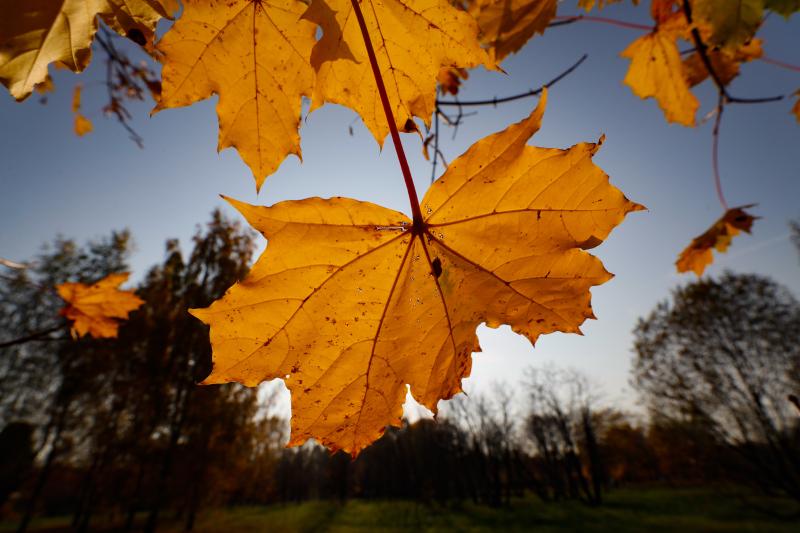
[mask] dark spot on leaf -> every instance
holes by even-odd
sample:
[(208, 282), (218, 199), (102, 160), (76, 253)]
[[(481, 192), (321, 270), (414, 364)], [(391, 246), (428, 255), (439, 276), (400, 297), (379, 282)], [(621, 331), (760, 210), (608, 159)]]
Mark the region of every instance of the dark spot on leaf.
[(432, 262), (431, 264), (434, 276), (437, 279), (441, 276), (442, 272), (442, 267), (440, 259), (437, 256)]

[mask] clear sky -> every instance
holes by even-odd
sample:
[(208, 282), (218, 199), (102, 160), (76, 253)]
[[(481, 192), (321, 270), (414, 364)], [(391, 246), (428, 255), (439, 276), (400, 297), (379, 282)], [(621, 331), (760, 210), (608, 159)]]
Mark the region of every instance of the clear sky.
[[(236, 219), (239, 213), (218, 198), (220, 193), (252, 203), (268, 205), (288, 198), (344, 196), (374, 202), (409, 213), (407, 195), (389, 140), (383, 153), (352, 111), (329, 105), (307, 116), (302, 127), (304, 163), (290, 157), (257, 194), (250, 172), (233, 149), (216, 154), (217, 126), (213, 99), (184, 109), (168, 110), (148, 118), (150, 104), (133, 106), (134, 126), (144, 139), (145, 149), (137, 148), (118, 124), (101, 116), (104, 95), (102, 63), (98, 62), (80, 77), (64, 71), (53, 72), (57, 90), (43, 106), (33, 97), (19, 105), (3, 90), (0, 99), (0, 257), (20, 261), (33, 257), (43, 243), (60, 234), (82, 241), (108, 234), (113, 229), (130, 228), (137, 246), (131, 262), (136, 278), (163, 258), (164, 240), (177, 236), (184, 244), (217, 206)], [(595, 160), (628, 197), (647, 206), (650, 211), (631, 214), (604, 244), (592, 250), (617, 277), (592, 291), (596, 320), (583, 325), (584, 336), (553, 334), (540, 339), (535, 348), (507, 328), (478, 330), (484, 352), (474, 356), (473, 376), (465, 384), (467, 392), (486, 390), (496, 381), (516, 383), (525, 367), (549, 363), (582, 369), (600, 389), (606, 401), (632, 407), (636, 401), (628, 384), (633, 328), (638, 317), (646, 314), (676, 286), (693, 278), (676, 274), (673, 263), (683, 247), (721, 215), (711, 175), (711, 122), (694, 129), (667, 124), (655, 102), (639, 100), (622, 82), (629, 62), (618, 55), (640, 32), (588, 21), (551, 29), (503, 64), (507, 74), (474, 71), (459, 97), (466, 100), (514, 94), (539, 86), (588, 52), (589, 58), (579, 69), (551, 90), (542, 129), (530, 143), (558, 148), (607, 136)], [(760, 216), (750, 236), (737, 237), (727, 255), (718, 256), (707, 276), (726, 270), (767, 274), (800, 294), (800, 264), (789, 240), (788, 220), (800, 217), (800, 125), (790, 113), (791, 99), (772, 104), (728, 106), (722, 125), (719, 165), (729, 205), (758, 204), (752, 211)], [(482, 108), (454, 133), (444, 129), (441, 147), (450, 161), (477, 140), (527, 116), (537, 101), (526, 99), (494, 108)], [(741, 96), (765, 96), (790, 93), (800, 88), (800, 73), (756, 62), (742, 66), (743, 75), (732, 84), (731, 93)], [(771, 15), (762, 31), (766, 56), (800, 65), (800, 15), (789, 22)], [(95, 123), (95, 132), (81, 139), (72, 134), (71, 87), (77, 81), (82, 81), (85, 114)], [(430, 164), (422, 158), (420, 138), (410, 134), (403, 137), (420, 198), (429, 184)], [(648, 7), (612, 6), (601, 13), (606, 16), (649, 25)], [(699, 118), (715, 108), (715, 90), (706, 82), (698, 91), (702, 103)], [(576, 13), (569, 1), (558, 9), (561, 15)]]

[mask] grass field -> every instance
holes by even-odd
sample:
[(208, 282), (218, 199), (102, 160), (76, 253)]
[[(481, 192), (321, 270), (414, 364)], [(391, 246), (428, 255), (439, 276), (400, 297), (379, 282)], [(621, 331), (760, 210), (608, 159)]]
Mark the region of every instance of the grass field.
[[(656, 531), (701, 532), (800, 532), (800, 521), (776, 518), (756, 509), (760, 507), (786, 516), (799, 509), (790, 502), (743, 497), (743, 493), (721, 492), (705, 489), (681, 489), (650, 488), (637, 490), (628, 489), (612, 492), (602, 507), (592, 508), (573, 502), (545, 504), (532, 497), (515, 501), (510, 508), (495, 509), (466, 503), (460, 506), (443, 506), (404, 501), (351, 501), (341, 505), (329, 502), (318, 502), (260, 507), (244, 507), (210, 510), (199, 516), (195, 530), (199, 532), (227, 533), (237, 531), (308, 532), (476, 531), (531, 531), (554, 532), (573, 531), (652, 532)], [(66, 531), (64, 519), (53, 518), (34, 522), (30, 531), (51, 532)], [(174, 532), (183, 530), (178, 524), (164, 523), (160, 530)], [(0, 530), (13, 530), (13, 524), (7, 523)]]

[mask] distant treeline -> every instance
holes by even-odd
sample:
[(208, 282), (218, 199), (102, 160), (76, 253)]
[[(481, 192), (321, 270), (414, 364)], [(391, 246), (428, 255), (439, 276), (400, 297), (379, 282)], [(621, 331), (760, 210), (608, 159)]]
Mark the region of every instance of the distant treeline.
[[(23, 531), (35, 514), (71, 514), (75, 530), (89, 530), (98, 519), (124, 530), (154, 530), (164, 517), (181, 520), (191, 530), (199, 510), (210, 506), (301, 501), (309, 499), (400, 498), (449, 503), (468, 500), (498, 507), (529, 491), (546, 501), (573, 499), (592, 505), (602, 505), (604, 493), (622, 484), (739, 482), (754, 485), (767, 493), (800, 499), (800, 405), (793, 404), (800, 389), (800, 303), (783, 288), (762, 277), (727, 274), (718, 280), (699, 281), (679, 289), (637, 325), (633, 380), (651, 415), (641, 420), (600, 404), (588, 379), (577, 372), (547, 368), (530, 370), (512, 395), (509, 387), (498, 387), (493, 394), (454, 399), (432, 420), (390, 429), (356, 459), (331, 453), (312, 443), (286, 450), (288, 423), (276, 408), (275, 391), (234, 385), (196, 386), (211, 369), (208, 330), (185, 309), (206, 306), (247, 272), (254, 246), (252, 235), (215, 212), (207, 226), (197, 231), (190, 254), (184, 256), (177, 241), (168, 241), (165, 262), (151, 269), (136, 290), (146, 303), (121, 327), (118, 340), (69, 339), (66, 330), (0, 349), (0, 519), (17, 521)], [(62, 238), (43, 251), (27, 269), (7, 272), (0, 279), (0, 343), (53, 329), (61, 303), (51, 288), (65, 280), (89, 282), (125, 268), (131, 238), (124, 232), (82, 247)]]

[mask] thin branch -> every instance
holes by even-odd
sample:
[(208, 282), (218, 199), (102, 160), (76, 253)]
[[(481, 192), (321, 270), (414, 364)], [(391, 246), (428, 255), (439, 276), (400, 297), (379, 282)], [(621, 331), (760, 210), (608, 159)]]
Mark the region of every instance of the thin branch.
[(642, 24), (628, 22), (605, 17), (586, 15), (573, 15), (571, 16), (554, 16), (548, 27), (560, 26), (574, 23), (580, 21), (587, 21), (603, 23), (634, 30), (652, 31), (654, 27)]
[[(129, 74), (128, 70), (133, 67), (128, 58), (118, 52), (113, 43), (113, 35), (103, 27), (102, 30), (96, 34), (95, 39), (100, 45), (108, 56), (106, 63), (106, 86), (110, 103), (105, 109), (107, 113), (112, 113), (117, 117), (118, 121), (128, 133), (131, 140), (136, 143), (139, 148), (144, 148), (143, 139), (132, 127), (129, 123), (132, 117), (128, 111), (121, 103), (119, 98), (115, 95), (115, 91), (122, 87), (135, 90), (134, 98), (142, 100), (142, 90), (136, 80)], [(114, 75), (118, 76), (121, 83), (115, 85)]]
[(495, 105), (537, 95), (541, 93), (544, 88), (548, 88), (561, 80), (570, 74), (575, 70), (589, 57), (585, 54), (567, 69), (551, 80), (547, 82), (538, 88), (520, 94), (499, 98), (496, 97), (491, 99), (470, 101), (460, 101), (456, 100), (450, 101), (436, 100), (436, 106), (457, 106), (461, 107), (468, 106), (478, 106)]
[(40, 340), (63, 340), (58, 338), (42, 338), (49, 334), (60, 330), (64, 328), (66, 324), (61, 324), (54, 327), (24, 336), (13, 340), (2, 342), (0, 344), (0, 349), (28, 342)]
[(712, 164), (715, 186), (717, 195), (720, 202), (725, 211), (729, 209), (728, 204), (723, 194), (719, 169), (719, 160), (718, 156), (719, 142), (719, 135), (721, 120), (724, 109), (725, 101), (724, 95), (721, 91), (719, 95), (715, 121), (712, 133)]

